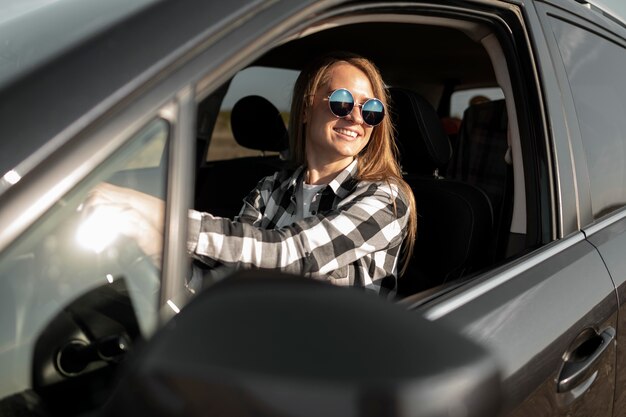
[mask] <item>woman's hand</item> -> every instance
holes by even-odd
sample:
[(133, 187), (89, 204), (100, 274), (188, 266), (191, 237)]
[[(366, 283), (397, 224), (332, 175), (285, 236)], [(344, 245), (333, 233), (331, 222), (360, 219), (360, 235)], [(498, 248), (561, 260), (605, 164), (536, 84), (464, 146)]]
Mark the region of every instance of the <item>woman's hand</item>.
[[(131, 189), (117, 186), (107, 183), (101, 183), (90, 192), (81, 209), (86, 219), (90, 219), (93, 224), (98, 226), (84, 233), (88, 234), (106, 234), (112, 232), (106, 228), (114, 228), (118, 232), (135, 240), (142, 251), (152, 259), (155, 264), (160, 267), (163, 242), (163, 229), (165, 205), (163, 201), (150, 195)], [(91, 236), (96, 240), (100, 236)]]

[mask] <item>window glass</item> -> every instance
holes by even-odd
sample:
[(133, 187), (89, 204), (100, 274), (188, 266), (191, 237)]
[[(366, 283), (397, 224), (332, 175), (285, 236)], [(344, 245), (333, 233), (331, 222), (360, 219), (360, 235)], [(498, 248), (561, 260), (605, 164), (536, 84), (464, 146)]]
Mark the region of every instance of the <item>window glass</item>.
[[(136, 245), (117, 233), (114, 213), (81, 212), (81, 204), (94, 186), (104, 181), (128, 186), (163, 197), (165, 193), (166, 177), (165, 164), (139, 169), (132, 168), (142, 165), (148, 149), (155, 160), (163, 160), (168, 128), (166, 121), (155, 120), (138, 133), (123, 147), (57, 203), (0, 257), (0, 313), (3, 325), (0, 335), (0, 374), (6, 376), (0, 380), (0, 398), (30, 388), (31, 380), (53, 382), (59, 373), (55, 360), (60, 345), (72, 340), (83, 346), (103, 336), (122, 336), (128, 338), (147, 336), (154, 330), (157, 323), (158, 293), (160, 286), (160, 269), (144, 258)], [(91, 301), (80, 300), (91, 292)]]
[(451, 95), (450, 102), (451, 107), (450, 112), (451, 117), (461, 119), (464, 112), (470, 104), (484, 100), (496, 100), (505, 98), (501, 88), (481, 88), (479, 89), (473, 89), (456, 91)]
[(234, 77), (224, 98), (213, 132), (207, 157), (207, 161), (212, 161), (259, 155), (259, 151), (241, 146), (234, 139), (231, 128), (230, 119), (231, 109), (240, 98), (250, 95), (258, 95), (267, 99), (279, 109), (287, 125), (288, 121), (293, 86), (299, 73), (298, 71), (264, 67), (250, 67), (241, 71)]
[(553, 28), (571, 87), (589, 172), (593, 215), (597, 218), (626, 204), (626, 116), (626, 50), (621, 46), (578, 27), (553, 18)]
[(151, 142), (141, 149), (137, 155), (131, 159), (125, 168), (127, 169), (156, 168), (162, 164), (165, 153), (165, 143), (167, 139), (165, 132), (161, 135), (156, 135)]

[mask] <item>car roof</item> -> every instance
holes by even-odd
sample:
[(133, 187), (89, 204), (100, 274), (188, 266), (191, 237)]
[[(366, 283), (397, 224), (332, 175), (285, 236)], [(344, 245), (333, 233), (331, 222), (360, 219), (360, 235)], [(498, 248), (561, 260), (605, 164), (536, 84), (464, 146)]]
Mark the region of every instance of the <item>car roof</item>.
[(626, 26), (626, 2), (623, 0), (587, 0), (588, 3), (602, 12), (608, 17), (618, 22), (623, 26)]
[(155, 3), (158, 0), (106, 0), (18, 0), (0, 2), (0, 73), (0, 86), (5, 85), (15, 78), (60, 54), (86, 38), (93, 36), (127, 16), (151, 3)]

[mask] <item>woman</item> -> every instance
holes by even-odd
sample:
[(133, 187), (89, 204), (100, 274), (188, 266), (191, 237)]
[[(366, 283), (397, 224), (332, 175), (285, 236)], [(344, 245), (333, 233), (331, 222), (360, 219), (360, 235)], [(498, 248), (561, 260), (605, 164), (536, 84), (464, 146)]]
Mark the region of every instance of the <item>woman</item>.
[[(386, 112), (387, 94), (379, 71), (369, 60), (349, 53), (335, 53), (318, 58), (302, 71), (295, 85), (289, 126), (291, 155), (296, 168), (276, 173), (261, 180), (256, 187), (244, 200), (244, 205), (238, 216), (232, 220), (190, 210), (188, 249), (191, 255), (211, 266), (222, 264), (230, 267), (275, 269), (329, 281), (338, 285), (362, 287), (385, 295), (394, 293), (402, 250), (405, 267), (412, 252), (416, 231), (415, 203), (411, 189), (402, 179), (397, 159), (392, 125)], [(123, 195), (137, 218), (143, 218), (143, 232), (128, 232), (148, 254), (161, 253), (157, 241), (146, 230), (160, 231), (162, 224), (163, 202), (152, 197), (105, 184), (96, 193), (98, 202), (117, 200)]]

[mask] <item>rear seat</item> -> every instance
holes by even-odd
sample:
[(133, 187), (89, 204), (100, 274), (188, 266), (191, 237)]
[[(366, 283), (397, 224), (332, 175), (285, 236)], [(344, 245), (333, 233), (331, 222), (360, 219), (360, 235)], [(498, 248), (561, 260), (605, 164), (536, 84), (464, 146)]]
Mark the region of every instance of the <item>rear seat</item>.
[(511, 221), (513, 197), (513, 175), (509, 152), (508, 136), (508, 121), (505, 100), (501, 99), (482, 103), (470, 106), (465, 110), (458, 137), (453, 159), (447, 171), (450, 178), (466, 182), (482, 189), (488, 196), (494, 211), (494, 232), (492, 238), (490, 258), (495, 262), (504, 258)]
[(399, 296), (406, 296), (466, 276), (486, 266), (485, 249), (492, 231), (493, 221), (492, 209), (487, 195), (477, 187), (463, 182), (444, 178), (439, 175), (440, 169), (446, 166), (451, 156), (451, 145), (434, 108), (422, 97), (414, 92), (399, 88), (389, 88), (392, 100), (390, 113), (397, 131), (397, 140), (404, 177), (411, 187), (415, 195), (418, 219), (418, 232), (415, 248), (408, 270), (399, 280)]

